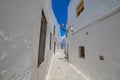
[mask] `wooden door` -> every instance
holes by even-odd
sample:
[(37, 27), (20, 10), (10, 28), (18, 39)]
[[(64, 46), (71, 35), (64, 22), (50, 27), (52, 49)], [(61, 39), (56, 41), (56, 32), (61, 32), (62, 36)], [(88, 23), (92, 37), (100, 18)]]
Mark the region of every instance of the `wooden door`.
[(54, 42), (54, 52), (55, 54), (56, 46), (56, 42)]
[(38, 68), (39, 66), (44, 60), (45, 52), (45, 48), (46, 38), (47, 26), (47, 22), (43, 11), (42, 10), (42, 15), (41, 24), (40, 37), (39, 41), (39, 45), (38, 58)]

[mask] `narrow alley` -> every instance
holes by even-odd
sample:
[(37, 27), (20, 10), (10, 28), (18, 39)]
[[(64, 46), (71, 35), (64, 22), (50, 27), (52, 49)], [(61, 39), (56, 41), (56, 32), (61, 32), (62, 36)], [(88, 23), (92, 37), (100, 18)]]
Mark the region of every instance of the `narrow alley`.
[(59, 50), (55, 55), (52, 60), (51, 63), (48, 73), (46, 80), (88, 80), (84, 75), (71, 64), (70, 65), (70, 61), (69, 63), (68, 61), (65, 57), (64, 51), (63, 50)]
[(120, 80), (120, 0), (0, 0), (0, 80)]

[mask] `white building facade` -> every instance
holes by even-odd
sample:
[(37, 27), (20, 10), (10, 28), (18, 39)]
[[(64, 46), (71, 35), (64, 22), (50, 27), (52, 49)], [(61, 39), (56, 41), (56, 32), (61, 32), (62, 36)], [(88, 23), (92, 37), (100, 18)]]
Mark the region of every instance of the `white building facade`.
[[(69, 30), (67, 34), (67, 48), (68, 58), (71, 63), (75, 65), (77, 69), (78, 69), (83, 73), (87, 80), (119, 80), (120, 78), (119, 74), (120, 74), (120, 30), (120, 0), (71, 0), (69, 5), (68, 8), (68, 14), (67, 29)], [(73, 31), (70, 31), (71, 26), (75, 27)]]
[[(54, 54), (53, 52), (59, 48), (59, 46), (54, 44), (55, 43), (60, 43), (59, 39), (57, 38), (60, 38), (60, 33), (57, 21), (53, 13), (52, 8), (52, 4), (51, 0), (0, 0), (0, 80), (45, 80), (46, 75), (48, 71), (49, 66), (51, 59)], [(53, 31), (57, 32), (55, 33), (57, 34), (53, 35), (54, 33)], [(54, 31), (54, 26), (55, 26), (55, 30)]]

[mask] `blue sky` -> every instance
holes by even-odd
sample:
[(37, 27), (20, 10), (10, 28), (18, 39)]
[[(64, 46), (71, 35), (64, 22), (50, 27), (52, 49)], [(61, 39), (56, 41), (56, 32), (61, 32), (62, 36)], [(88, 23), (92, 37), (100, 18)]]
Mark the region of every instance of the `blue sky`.
[[(52, 0), (52, 7), (55, 15), (57, 19), (59, 25), (60, 24), (61, 26), (62, 23), (66, 24), (67, 18), (67, 8), (70, 0)], [(61, 35), (62, 37), (65, 33), (66, 32), (62, 31), (61, 27), (60, 29)], [(65, 25), (65, 27), (66, 27), (66, 26)]]

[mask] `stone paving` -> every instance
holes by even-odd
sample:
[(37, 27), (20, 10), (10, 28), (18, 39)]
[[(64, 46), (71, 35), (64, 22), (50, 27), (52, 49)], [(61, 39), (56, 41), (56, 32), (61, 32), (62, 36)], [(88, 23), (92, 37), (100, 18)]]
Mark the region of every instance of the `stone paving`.
[(46, 80), (88, 80), (86, 79), (85, 79), (84, 75), (80, 74), (80, 72), (71, 64), (65, 59), (65, 55), (63, 50), (60, 50), (60, 51), (56, 53), (51, 62), (50, 68), (48, 74), (46, 78)]

